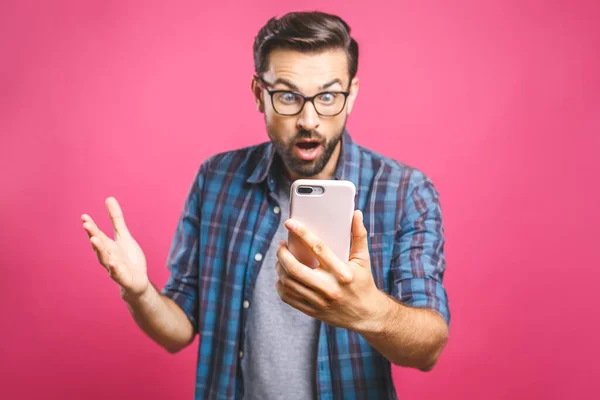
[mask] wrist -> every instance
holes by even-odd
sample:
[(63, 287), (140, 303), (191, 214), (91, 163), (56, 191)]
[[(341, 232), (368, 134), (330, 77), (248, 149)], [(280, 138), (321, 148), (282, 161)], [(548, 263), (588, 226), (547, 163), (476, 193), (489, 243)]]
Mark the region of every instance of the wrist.
[(384, 333), (390, 322), (395, 319), (394, 315), (398, 313), (398, 304), (391, 298), (388, 295), (377, 289), (376, 293), (372, 296), (372, 300), (369, 302), (367, 316), (357, 331), (362, 334), (367, 335), (379, 335)]
[(133, 291), (129, 289), (123, 288), (125, 287), (120, 287), (121, 296), (124, 301), (129, 304), (133, 304), (142, 302), (150, 296), (153, 288), (149, 281), (147, 285), (143, 290)]

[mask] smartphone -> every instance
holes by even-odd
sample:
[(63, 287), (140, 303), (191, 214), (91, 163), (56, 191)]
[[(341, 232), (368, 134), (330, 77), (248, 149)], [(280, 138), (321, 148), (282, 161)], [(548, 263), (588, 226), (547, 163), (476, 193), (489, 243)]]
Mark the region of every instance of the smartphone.
[[(351, 181), (343, 180), (327, 180), (299, 179), (292, 183), (290, 191), (290, 217), (298, 221), (324, 241), (325, 245), (331, 249), (342, 262), (348, 262), (351, 246), (351, 228), (353, 215), (355, 208), (355, 196), (356, 190), (355, 186)], [(312, 252), (295, 234), (288, 232), (288, 247), (293, 255), (302, 263), (312, 268), (317, 268), (320, 264)]]

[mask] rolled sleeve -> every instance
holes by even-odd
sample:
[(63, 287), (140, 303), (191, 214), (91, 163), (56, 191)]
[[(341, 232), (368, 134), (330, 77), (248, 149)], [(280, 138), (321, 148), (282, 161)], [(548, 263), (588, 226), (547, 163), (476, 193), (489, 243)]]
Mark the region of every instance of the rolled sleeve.
[(439, 313), (449, 325), (451, 319), (446, 290), (443, 285), (443, 279), (446, 267), (444, 252), (445, 241), (442, 214), (439, 199), (439, 194), (430, 180), (417, 170), (413, 175), (409, 189), (399, 227), (395, 239), (394, 253), (392, 259), (393, 295), (407, 305), (431, 309)]
[(203, 168), (200, 168), (185, 200), (184, 204), (171, 246), (167, 261), (167, 266), (170, 272), (170, 276), (162, 291), (164, 295), (172, 299), (187, 315), (194, 328), (195, 332), (198, 332), (198, 274), (200, 209), (199, 207), (203, 184)]

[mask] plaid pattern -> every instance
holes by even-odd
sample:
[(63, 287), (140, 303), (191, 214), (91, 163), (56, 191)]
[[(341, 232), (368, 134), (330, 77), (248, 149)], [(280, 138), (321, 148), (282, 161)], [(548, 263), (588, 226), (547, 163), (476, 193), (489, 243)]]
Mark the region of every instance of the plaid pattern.
[[(185, 311), (199, 335), (196, 393), (195, 399), (242, 399), (244, 385), (239, 368), (247, 316), (251, 308), (243, 309), (243, 300), (250, 298), (261, 265), (262, 257), (267, 251), (282, 216), (276, 210), (276, 174), (283, 170), (271, 142), (215, 155), (202, 164), (186, 199), (167, 261), (172, 275), (162, 291)], [(374, 278), (378, 287), (408, 305), (430, 308), (440, 313), (449, 324), (450, 318), (446, 293), (442, 285), (445, 268), (443, 226), (438, 194), (430, 180), (420, 171), (379, 155), (354, 143), (346, 130), (342, 139), (342, 151), (334, 178), (351, 180), (357, 186), (356, 207), (362, 210), (368, 232)], [(357, 333), (322, 323), (319, 336), (316, 379), (319, 399), (396, 399), (396, 392), (392, 381), (390, 363), (374, 349)]]

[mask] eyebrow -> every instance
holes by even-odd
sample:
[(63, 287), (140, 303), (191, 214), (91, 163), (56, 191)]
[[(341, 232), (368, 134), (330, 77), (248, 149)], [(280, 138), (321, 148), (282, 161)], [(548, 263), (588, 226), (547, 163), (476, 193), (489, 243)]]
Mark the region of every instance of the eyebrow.
[[(279, 78), (274, 81), (273, 86), (274, 86), (278, 84), (282, 84), (287, 86), (291, 89), (295, 91), (300, 92), (300, 89), (295, 85), (291, 82), (283, 78)], [(324, 90), (336, 84), (336, 83), (342, 86), (342, 81), (338, 78), (335, 79), (319, 87), (319, 90)]]

